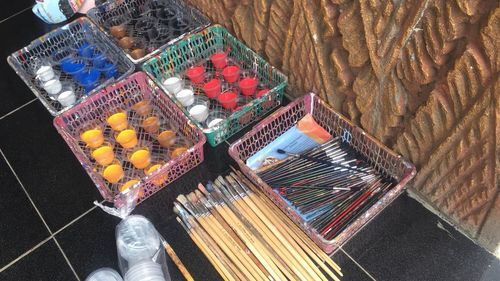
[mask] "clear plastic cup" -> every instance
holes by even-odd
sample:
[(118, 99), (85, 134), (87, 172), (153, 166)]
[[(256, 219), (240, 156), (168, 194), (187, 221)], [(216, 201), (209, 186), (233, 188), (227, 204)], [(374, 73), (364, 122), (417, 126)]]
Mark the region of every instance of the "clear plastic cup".
[(150, 221), (142, 216), (132, 215), (125, 218), (116, 228), (116, 239), (118, 254), (121, 258), (125, 259), (128, 263), (130, 268), (129, 272), (132, 271), (133, 266), (138, 262), (145, 259), (151, 259), (160, 248), (160, 236)]
[(187, 107), (191, 105), (194, 101), (194, 91), (192, 87), (188, 87), (186, 88), (185, 88), (180, 91), (175, 95), (177, 100), (185, 107)]
[(207, 128), (211, 128), (216, 126), (220, 123), (224, 121), (228, 116), (228, 114), (226, 111), (222, 110), (214, 110), (210, 112), (206, 120), (206, 126)]
[(163, 81), (163, 84), (167, 91), (172, 94), (174, 95), (181, 91), (183, 87), (183, 81), (181, 78), (173, 76), (174, 77), (170, 77)]
[(104, 267), (96, 270), (91, 273), (85, 280), (86, 281), (123, 281), (123, 280), (119, 273), (113, 269)]
[(207, 118), (209, 113), (209, 101), (207, 97), (199, 95), (195, 95), (193, 103), (187, 108), (188, 112), (189, 112), (190, 116), (200, 123), (204, 122)]
[(63, 86), (60, 80), (58, 79), (53, 79), (42, 83), (42, 86), (47, 93), (50, 97), (51, 99), (55, 100), (57, 99), (57, 95), (61, 92)]

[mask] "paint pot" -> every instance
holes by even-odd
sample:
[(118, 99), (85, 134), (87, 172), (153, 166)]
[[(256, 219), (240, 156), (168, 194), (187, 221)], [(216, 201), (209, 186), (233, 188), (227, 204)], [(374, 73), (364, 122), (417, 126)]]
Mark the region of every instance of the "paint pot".
[(235, 108), (237, 104), (238, 95), (236, 89), (228, 89), (219, 95), (218, 100), (221, 105), (226, 109), (230, 109), (228, 110)]
[(194, 83), (202, 83), (204, 80), (205, 68), (201, 65), (197, 65), (199, 66), (193, 66), (187, 69), (186, 72), (187, 77)]
[(259, 98), (268, 93), (269, 91), (270, 90), (266, 88), (264, 89), (259, 90), (256, 94), (256, 97)]
[(222, 72), (225, 80), (226, 81), (230, 83), (234, 83), (235, 82), (239, 79), (240, 72), (240, 68), (238, 65), (232, 64), (234, 65), (229, 65), (224, 68)]
[(203, 91), (204, 89), (205, 94), (208, 98), (215, 99), (220, 94), (221, 90), (221, 82), (219, 78), (213, 78), (211, 77), (207, 79), (206, 80), (203, 86)]
[(62, 89), (62, 83), (57, 79), (53, 79), (43, 83), (43, 87), (50, 97), (51, 99), (56, 100), (57, 96), (60, 92)]
[(207, 118), (206, 123), (207, 128), (211, 128), (214, 127), (225, 120), (227, 118), (228, 114), (223, 110), (215, 110), (210, 112)]
[(218, 52), (209, 57), (214, 67), (219, 70), (224, 68), (227, 64), (227, 54), (224, 52)]
[(191, 105), (194, 101), (194, 93), (192, 89), (183, 89), (180, 91), (175, 95), (177, 99), (183, 106), (187, 107)]
[(245, 96), (250, 96), (254, 94), (257, 88), (258, 80), (254, 75), (249, 75), (249, 76), (242, 78), (238, 83), (242, 94)]
[(42, 81), (43, 82), (45, 82), (55, 78), (55, 73), (50, 65), (42, 65), (41, 67), (36, 70), (36, 77)]
[(209, 112), (209, 102), (207, 98), (202, 96), (198, 95), (194, 97), (194, 100), (192, 104), (188, 109), (188, 111), (191, 117), (197, 121), (201, 123), (205, 121), (207, 119)]
[(168, 92), (175, 95), (176, 94), (180, 91), (182, 90), (182, 79), (178, 78), (180, 77), (170, 77), (166, 79), (163, 83), (164, 86)]

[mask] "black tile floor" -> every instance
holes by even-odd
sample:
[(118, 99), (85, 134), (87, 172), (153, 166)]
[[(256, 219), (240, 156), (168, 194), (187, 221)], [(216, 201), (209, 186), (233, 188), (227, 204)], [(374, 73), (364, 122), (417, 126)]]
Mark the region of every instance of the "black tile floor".
[[(100, 195), (76, 159), (52, 125), (52, 117), (10, 68), (4, 58), (0, 63), (0, 89), (2, 100), (0, 104), (0, 244), (0, 280), (84, 280), (89, 273), (100, 267), (118, 268), (114, 237), (114, 231), (119, 219), (106, 214), (91, 203), (95, 200), (101, 200)], [(456, 231), (417, 202), (406, 195), (402, 195), (378, 217), (356, 235), (331, 257), (343, 268), (344, 280), (500, 280), (500, 261)], [(199, 181), (204, 182), (229, 169), (230, 159), (226, 152), (230, 143), (224, 143), (215, 148), (205, 147), (205, 162), (137, 207), (134, 213), (147, 216), (167, 239), (197, 280), (221, 280), (218, 275), (175, 220), (172, 214), (172, 202), (177, 195), (193, 189)], [(27, 8), (31, 1), (14, 1), (0, 12), (0, 30), (4, 44), (0, 52), (3, 57), (25, 45), (36, 37), (55, 27), (42, 24)], [(181, 274), (173, 265), (168, 264), (172, 280), (183, 280)], [(241, 133), (229, 140), (234, 141)]]

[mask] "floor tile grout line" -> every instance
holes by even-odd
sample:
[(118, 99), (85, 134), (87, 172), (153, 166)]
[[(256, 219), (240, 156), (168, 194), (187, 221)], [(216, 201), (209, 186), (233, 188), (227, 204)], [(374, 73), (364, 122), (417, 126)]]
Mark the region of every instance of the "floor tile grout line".
[(26, 256), (40, 247), (52, 239), (52, 236), (49, 236), (36, 245), (19, 256), (6, 265), (4, 267), (0, 268), (0, 272), (2, 272), (10, 267)]
[(53, 233), (43, 217), (41, 213), (37, 207), (29, 194), (23, 184), (15, 171), (3, 152), (3, 151), (0, 147), (0, 153), (14, 175), (21, 187), (24, 192), (28, 198), (28, 199), (39, 216), (45, 226), (49, 232), (50, 235), (54, 234)]
[(73, 273), (78, 281), (82, 281), (81, 280), (73, 267), (71, 263), (67, 257), (64, 251), (60, 245), (55, 237), (53, 237), (53, 239), (67, 263)]
[(51, 235), (53, 237), (54, 237), (61, 232), (70, 226), (78, 221), (92, 211), (98, 207), (94, 205), (94, 206), (77, 217), (65, 225), (63, 226)]
[[(1, 267), (0, 272), (4, 271), (5, 270), (30, 253), (35, 250), (48, 241), (53, 238), (55, 239), (55, 236), (85, 216), (92, 211), (97, 208), (97, 206), (93, 206), (93, 207), (86, 211), (76, 218), (46, 238), (44, 240), (16, 258), (8, 264), (2, 268)], [(101, 203), (105, 201), (106, 200), (102, 200)]]
[(365, 273), (369, 276), (372, 280), (377, 281), (367, 270), (363, 267), (352, 257), (341, 247), (338, 248), (350, 259)]
[(34, 6), (31, 6), (27, 7), (9, 16), (8, 17), (1, 20), (0, 19), (0, 23), (2, 23), (22, 13), (29, 9), (30, 9)]
[(0, 117), (0, 121), (1, 120), (10, 115), (16, 112), (21, 109), (37, 100), (37, 98), (33, 98), (33, 99), (24, 104), (9, 112)]

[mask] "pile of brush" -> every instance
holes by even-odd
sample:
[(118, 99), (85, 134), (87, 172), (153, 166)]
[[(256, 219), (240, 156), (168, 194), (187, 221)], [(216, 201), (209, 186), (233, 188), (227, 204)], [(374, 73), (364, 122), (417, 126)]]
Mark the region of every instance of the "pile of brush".
[(200, 184), (195, 192), (178, 197), (174, 209), (177, 215), (177, 219), (182, 225), (196, 244), (207, 257), (222, 277), (226, 280), (333, 280), (341, 281), (338, 276), (342, 276), (340, 267), (326, 254), (263, 193), (243, 176), (238, 170), (225, 177), (219, 176), (213, 183), (209, 183), (206, 187)]

